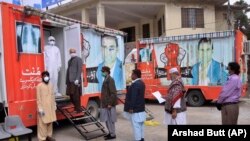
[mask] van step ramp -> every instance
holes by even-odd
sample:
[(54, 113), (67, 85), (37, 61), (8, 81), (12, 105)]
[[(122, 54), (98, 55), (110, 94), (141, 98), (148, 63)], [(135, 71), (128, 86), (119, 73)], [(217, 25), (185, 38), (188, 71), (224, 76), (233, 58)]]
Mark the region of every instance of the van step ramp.
[(96, 118), (92, 116), (88, 110), (84, 107), (82, 105), (81, 110), (81, 111), (82, 112), (78, 113), (75, 111), (74, 110), (74, 106), (71, 104), (61, 104), (57, 103), (57, 108), (70, 122), (79, 133), (83, 136), (85, 140), (88, 140), (96, 138), (107, 135), (107, 134), (104, 127)]

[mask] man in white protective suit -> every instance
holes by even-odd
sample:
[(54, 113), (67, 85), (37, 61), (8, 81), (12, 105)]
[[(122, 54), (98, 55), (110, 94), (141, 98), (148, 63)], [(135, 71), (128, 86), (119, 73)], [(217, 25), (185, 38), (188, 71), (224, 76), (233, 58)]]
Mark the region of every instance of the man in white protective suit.
[(57, 96), (62, 96), (58, 91), (58, 84), (57, 86), (58, 78), (58, 74), (60, 70), (62, 64), (61, 63), (61, 56), (59, 48), (56, 46), (55, 45), (55, 38), (53, 36), (49, 36), (48, 41), (48, 45), (45, 46), (45, 68), (50, 74), (50, 80), (53, 86), (54, 90), (54, 94)]

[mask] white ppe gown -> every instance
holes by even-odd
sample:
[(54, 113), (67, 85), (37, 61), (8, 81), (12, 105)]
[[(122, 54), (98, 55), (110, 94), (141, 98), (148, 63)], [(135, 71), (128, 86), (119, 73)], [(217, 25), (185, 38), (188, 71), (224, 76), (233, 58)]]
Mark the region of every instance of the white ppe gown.
[(61, 56), (59, 48), (57, 46), (47, 45), (45, 47), (45, 55), (44, 53), (45, 59), (45, 68), (50, 74), (50, 81), (52, 84), (54, 88), (54, 94), (57, 94), (58, 92), (58, 84), (57, 86), (58, 80), (58, 74), (60, 70), (61, 66)]

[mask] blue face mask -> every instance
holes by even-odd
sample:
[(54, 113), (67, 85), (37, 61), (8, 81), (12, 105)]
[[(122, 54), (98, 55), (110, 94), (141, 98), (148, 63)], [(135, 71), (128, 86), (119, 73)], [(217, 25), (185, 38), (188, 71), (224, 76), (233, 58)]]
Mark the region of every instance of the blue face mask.
[(102, 72), (102, 76), (105, 77), (106, 77), (106, 73)]

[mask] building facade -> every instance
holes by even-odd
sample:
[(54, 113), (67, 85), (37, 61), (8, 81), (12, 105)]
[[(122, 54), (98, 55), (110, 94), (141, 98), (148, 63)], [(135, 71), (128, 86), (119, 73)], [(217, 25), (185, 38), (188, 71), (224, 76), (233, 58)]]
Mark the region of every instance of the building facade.
[(232, 29), (232, 25), (233, 17), (225, 4), (227, 0), (153, 0), (73, 0), (73, 1), (56, 8), (50, 9), (51, 12), (74, 18), (78, 20), (112, 28), (122, 30), (128, 33), (127, 42), (133, 42), (140, 38), (164, 36), (174, 36), (178, 35), (211, 32)]

